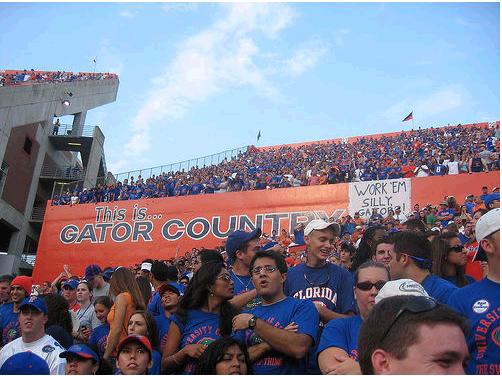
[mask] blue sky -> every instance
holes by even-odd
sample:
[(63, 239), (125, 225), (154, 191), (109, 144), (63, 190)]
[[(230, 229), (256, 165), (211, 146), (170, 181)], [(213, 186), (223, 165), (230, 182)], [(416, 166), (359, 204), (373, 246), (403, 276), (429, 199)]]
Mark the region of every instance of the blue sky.
[(257, 132), (261, 130), (260, 146), (353, 136), (411, 129), (412, 122), (400, 122), (410, 111), (414, 111), (415, 127), (498, 120), (500, 116), (500, 12), (498, 3), (312, 3), (237, 4), (185, 3), (1, 3), (0, 69), (21, 69), (93, 71), (92, 59), (97, 56), (97, 71), (113, 71), (121, 76), (118, 97), (115, 103), (88, 112), (86, 125), (100, 125), (106, 137), (105, 149), (108, 169), (115, 173), (172, 163), (256, 143)]

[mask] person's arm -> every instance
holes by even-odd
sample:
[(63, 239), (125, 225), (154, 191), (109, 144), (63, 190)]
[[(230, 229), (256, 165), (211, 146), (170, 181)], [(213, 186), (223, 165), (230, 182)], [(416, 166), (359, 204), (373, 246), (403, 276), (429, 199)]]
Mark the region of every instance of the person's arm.
[(472, 158), (470, 158), (468, 164), (468, 173), (471, 174), (472, 172)]
[(103, 355), (103, 359), (108, 360), (117, 347), (119, 341), (122, 328), (125, 324), (124, 323), (126, 312), (126, 306), (127, 304), (125, 296), (123, 294), (119, 294), (116, 298), (114, 303), (115, 309), (115, 313), (113, 321), (110, 324), (110, 330), (107, 343), (106, 348), (105, 354)]
[(206, 345), (200, 344), (192, 344), (184, 347), (178, 351), (181, 341), (181, 332), (177, 324), (171, 321), (162, 357), (161, 366), (163, 373), (175, 373), (187, 363), (192, 358), (199, 358), (205, 350)]
[(326, 322), (327, 322), (333, 319), (342, 318), (353, 316), (353, 314), (352, 313), (344, 314), (338, 313), (333, 311), (329, 309), (324, 305), (318, 302), (313, 302), (317, 309), (320, 317), (321, 321)]
[[(302, 359), (306, 354), (313, 343), (313, 339), (308, 334), (299, 334), (288, 330), (276, 328), (260, 318), (257, 318), (254, 332), (270, 345), (274, 349), (288, 356), (298, 359)], [(245, 330), (249, 328), (249, 321), (253, 316), (252, 314), (245, 313), (234, 316), (233, 323), (233, 330)]]
[(359, 363), (350, 358), (345, 350), (337, 347), (329, 347), (322, 351), (318, 356), (318, 363), (322, 374), (344, 374), (348, 375), (353, 374), (361, 374), (361, 371)]
[(256, 288), (252, 290), (248, 291), (235, 296), (231, 299), (229, 301), (235, 308), (240, 309), (244, 307), (248, 302), (256, 298), (257, 294)]

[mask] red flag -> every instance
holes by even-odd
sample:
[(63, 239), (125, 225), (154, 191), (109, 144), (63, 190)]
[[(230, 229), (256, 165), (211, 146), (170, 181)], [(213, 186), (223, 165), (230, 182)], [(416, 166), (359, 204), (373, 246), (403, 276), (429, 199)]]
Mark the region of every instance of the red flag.
[(408, 121), (413, 119), (413, 112), (412, 112), (401, 121), (403, 122)]

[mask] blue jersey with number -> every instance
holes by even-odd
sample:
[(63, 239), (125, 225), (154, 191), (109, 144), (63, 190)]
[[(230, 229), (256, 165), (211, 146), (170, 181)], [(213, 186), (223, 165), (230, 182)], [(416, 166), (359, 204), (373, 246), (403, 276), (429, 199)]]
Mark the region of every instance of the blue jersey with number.
[[(319, 316), (316, 308), (311, 302), (290, 297), (286, 298), (276, 303), (265, 306), (261, 305), (248, 311), (250, 313), (265, 321), (269, 324), (273, 326), (281, 329), (294, 322), (298, 325), (298, 329), (297, 334), (305, 334), (311, 337), (313, 346), (315, 346), (319, 321)], [(253, 363), (253, 372), (258, 375), (263, 374), (305, 374), (307, 363), (307, 357), (299, 360), (295, 359), (284, 354), (277, 350), (272, 350), (267, 352)], [(262, 339), (251, 330), (246, 330), (245, 338), (247, 346), (251, 346), (262, 342)]]
[(469, 319), (470, 329), (467, 341), (471, 358), (466, 370), (466, 374), (500, 374), (500, 284), (485, 278), (480, 281), (473, 283), (455, 291), (451, 295), (448, 301), (448, 305)]
[(362, 319), (360, 315), (346, 318), (341, 318), (330, 320), (324, 329), (321, 336), (317, 351), (317, 356), (326, 349), (332, 347), (336, 347), (345, 351), (349, 357), (358, 362), (359, 361), (358, 348), (358, 337), (361, 325), (362, 325)]

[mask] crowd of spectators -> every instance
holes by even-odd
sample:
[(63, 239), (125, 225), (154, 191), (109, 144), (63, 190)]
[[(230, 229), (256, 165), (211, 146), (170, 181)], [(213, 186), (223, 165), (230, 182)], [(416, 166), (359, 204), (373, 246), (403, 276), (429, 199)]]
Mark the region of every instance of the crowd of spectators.
[[(415, 373), (432, 374), (455, 373), (499, 374), (499, 293), (500, 203), (499, 188), (483, 186), (476, 200), (470, 193), (462, 206), (455, 197), (446, 196), (443, 201), (404, 213), (398, 207), (385, 218), (376, 213), (368, 217), (347, 215), (298, 225), (291, 235), (286, 228), (278, 233), (265, 234), (258, 228), (250, 232), (237, 230), (215, 249), (178, 250), (176, 258), (165, 260), (146, 259), (135, 265), (101, 267), (95, 264), (86, 266), (84, 275), (74, 275), (70, 264), (53, 280), (34, 287), (31, 277), (7, 275), (0, 277), (0, 373), (77, 374), (255, 374), (313, 374), (356, 374)], [(421, 332), (411, 344), (400, 334)], [(404, 349), (413, 345), (414, 351), (404, 351), (396, 361), (396, 346)], [(377, 362), (378, 356), (388, 357), (386, 362)], [(473, 332), (482, 325), (481, 335)], [(482, 335), (484, 347), (478, 347)], [(424, 327), (419, 325), (420, 320), (428, 324)], [(383, 340), (388, 335), (390, 346)], [(435, 335), (441, 333), (441, 342)]]
[(32, 69), (30, 70), (8, 71), (0, 71), (0, 86), (23, 85), (29, 85), (39, 83), (55, 83), (68, 82), (92, 80), (106, 80), (119, 78), (115, 73), (86, 73), (82, 72), (48, 71), (36, 71)]
[(362, 137), (352, 143), (335, 142), (297, 146), (285, 146), (275, 149), (258, 149), (251, 146), (246, 152), (216, 165), (154, 175), (147, 178), (140, 176), (132, 176), (116, 184), (102, 185), (89, 189), (68, 191), (53, 198), (52, 205), (74, 205), (78, 203), (90, 203), (149, 198), (181, 196), (255, 190), (259, 190), (377, 180), (445, 175), (467, 174), (500, 170), (499, 131), (498, 124), (487, 127), (458, 125), (449, 127), (420, 129), (380, 138)]

